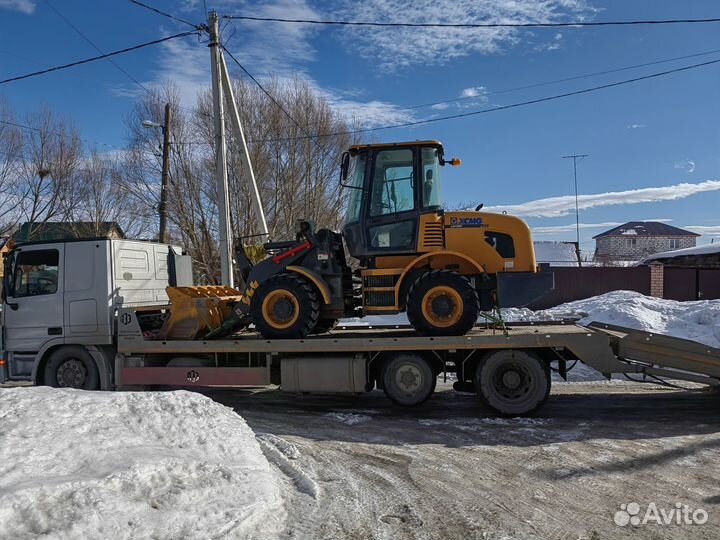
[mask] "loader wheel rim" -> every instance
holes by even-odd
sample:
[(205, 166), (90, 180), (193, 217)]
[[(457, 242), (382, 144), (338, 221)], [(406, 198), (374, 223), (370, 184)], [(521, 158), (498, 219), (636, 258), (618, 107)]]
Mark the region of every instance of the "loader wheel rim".
[(294, 294), (284, 289), (279, 289), (270, 292), (263, 300), (262, 309), (263, 319), (275, 329), (282, 330), (289, 328), (298, 320), (300, 312), (300, 307), (297, 299)]
[(442, 285), (431, 288), (424, 296), (422, 302), (422, 312), (425, 319), (434, 326), (443, 328), (452, 326), (460, 320), (463, 310), (463, 301), (461, 296), (458, 291), (451, 287)]

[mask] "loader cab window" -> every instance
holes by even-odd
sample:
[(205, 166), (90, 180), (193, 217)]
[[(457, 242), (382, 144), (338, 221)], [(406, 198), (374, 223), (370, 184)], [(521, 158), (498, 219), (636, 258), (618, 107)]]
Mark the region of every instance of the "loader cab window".
[(8, 294), (16, 298), (57, 293), (58, 279), (59, 255), (58, 250), (38, 250), (36, 251), (22, 251), (17, 255), (13, 278), (12, 289)]
[(367, 157), (367, 153), (362, 153), (351, 161), (350, 170), (348, 176), (348, 182), (349, 190), (348, 203), (345, 222), (350, 223), (357, 222), (360, 217), (363, 196), (365, 192), (364, 189), (364, 180)]
[(422, 148), (422, 203), (424, 208), (433, 207), (440, 207), (442, 204), (440, 164), (440, 151), (436, 148)]
[(414, 188), (415, 184), (413, 151), (409, 149), (400, 149), (396, 150), (384, 150), (376, 153), (372, 182), (370, 208), (370, 216), (378, 216), (403, 212), (413, 210), (415, 206)]

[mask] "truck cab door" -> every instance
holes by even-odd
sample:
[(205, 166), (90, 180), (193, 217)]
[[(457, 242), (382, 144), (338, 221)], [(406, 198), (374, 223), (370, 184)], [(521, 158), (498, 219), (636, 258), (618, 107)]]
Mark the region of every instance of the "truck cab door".
[(11, 354), (9, 365), (11, 378), (30, 375), (28, 367), (48, 340), (63, 338), (63, 276), (62, 263), (64, 259), (64, 244), (45, 244), (20, 247), (14, 251), (9, 271), (3, 313), (5, 334), (4, 349)]

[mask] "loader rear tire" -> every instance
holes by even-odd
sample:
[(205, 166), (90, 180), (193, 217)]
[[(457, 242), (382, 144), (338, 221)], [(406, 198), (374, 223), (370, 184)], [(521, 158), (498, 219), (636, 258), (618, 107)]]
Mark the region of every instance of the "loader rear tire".
[(301, 277), (293, 274), (279, 274), (268, 279), (257, 288), (252, 298), (250, 309), (250, 314), (257, 330), (265, 338), (272, 339), (303, 338), (313, 331), (318, 321), (320, 306), (317, 293), (313, 286)]
[(437, 336), (464, 335), (473, 327), (479, 314), (479, 300), (477, 292), (467, 278), (456, 272), (445, 270), (432, 270), (420, 276), (413, 284), (408, 292), (406, 303), (406, 310), (409, 321), (418, 333), (427, 336)]

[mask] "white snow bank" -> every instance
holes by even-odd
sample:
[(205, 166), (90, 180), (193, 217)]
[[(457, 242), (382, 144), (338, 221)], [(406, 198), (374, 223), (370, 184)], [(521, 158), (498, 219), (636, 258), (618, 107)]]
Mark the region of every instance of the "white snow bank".
[(720, 349), (720, 300), (692, 301), (681, 302), (647, 296), (633, 291), (616, 291), (595, 297), (568, 303), (546, 310), (538, 312), (521, 310), (526, 318), (521, 320), (544, 317), (558, 319), (570, 317), (579, 319), (580, 324), (587, 324), (594, 321), (628, 327), (640, 330), (692, 340)]
[(258, 538), (279, 533), (285, 518), (279, 482), (245, 421), (228, 408), (198, 394), (183, 391), (159, 393), (118, 393), (88, 392), (37, 387), (0, 390), (0, 538), (32, 538), (45, 535), (54, 538), (112, 539), (133, 538)]
[[(568, 303), (546, 310), (534, 311), (524, 308), (503, 309), (503, 317), (506, 322), (539, 321), (569, 318), (579, 319), (579, 324), (587, 324), (594, 321), (617, 325), (697, 341), (713, 347), (720, 348), (720, 300), (681, 302), (646, 296), (632, 291), (614, 291), (600, 296)], [(401, 326), (409, 324), (405, 313), (396, 315), (367, 317), (345, 320), (341, 323), (350, 326), (395, 325)]]

